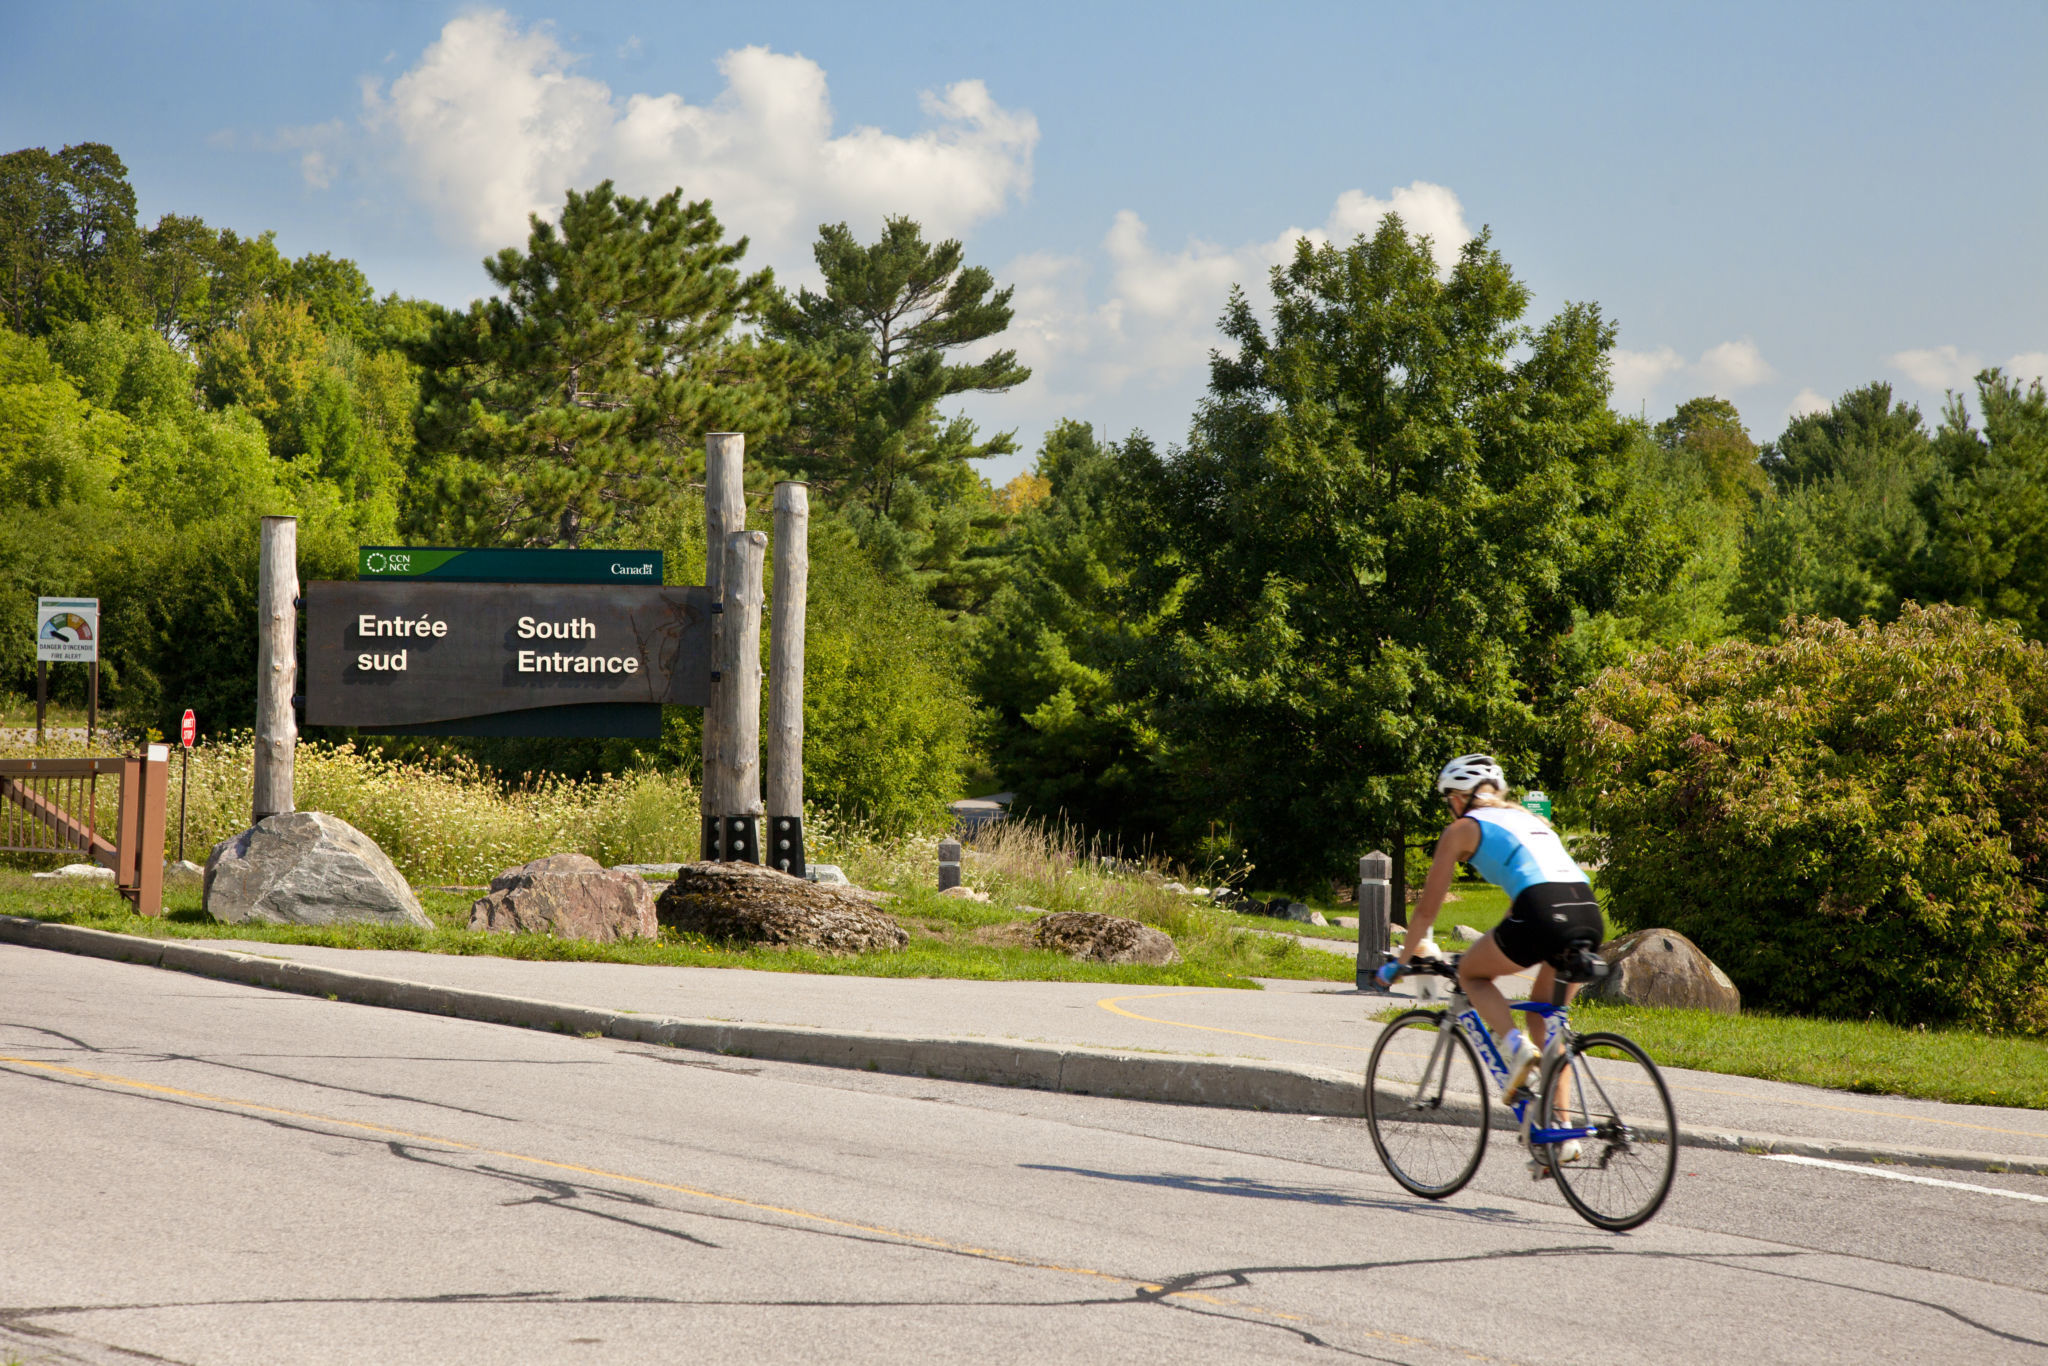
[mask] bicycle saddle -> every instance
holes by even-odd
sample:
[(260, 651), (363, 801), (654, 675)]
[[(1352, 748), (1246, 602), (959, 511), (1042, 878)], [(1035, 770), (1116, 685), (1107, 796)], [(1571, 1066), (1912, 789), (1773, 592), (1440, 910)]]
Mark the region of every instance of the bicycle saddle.
[(1593, 946), (1581, 944), (1568, 949), (1551, 960), (1561, 981), (1573, 983), (1585, 983), (1595, 981), (1607, 975), (1611, 966), (1600, 958)]

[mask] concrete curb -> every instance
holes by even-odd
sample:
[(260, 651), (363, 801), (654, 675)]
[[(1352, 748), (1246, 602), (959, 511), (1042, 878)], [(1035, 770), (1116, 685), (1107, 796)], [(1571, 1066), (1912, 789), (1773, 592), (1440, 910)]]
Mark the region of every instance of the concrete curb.
[[(1361, 1075), (1332, 1068), (1147, 1054), (1075, 1046), (752, 1024), (646, 1015), (425, 984), (207, 947), (190, 941), (160, 940), (0, 915), (0, 942), (168, 969), (270, 989), (482, 1022), (662, 1045), (734, 1056), (1136, 1100), (1357, 1118), (1364, 1114)], [(1872, 1144), (1708, 1129), (1684, 1129), (1683, 1146), (1763, 1154), (1782, 1153), (1849, 1161), (2048, 1176), (2048, 1160), (1907, 1145)]]

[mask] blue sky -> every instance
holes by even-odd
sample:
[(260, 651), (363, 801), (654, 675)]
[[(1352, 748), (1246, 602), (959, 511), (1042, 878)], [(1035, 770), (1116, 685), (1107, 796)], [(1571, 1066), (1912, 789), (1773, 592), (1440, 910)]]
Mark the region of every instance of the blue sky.
[[(1485, 225), (1547, 315), (1567, 300), (1596, 300), (1621, 326), (1616, 406), (1657, 416), (1698, 392), (1731, 397), (1762, 440), (1796, 408), (1884, 378), (1930, 413), (1982, 363), (2048, 371), (2048, 5), (1403, 6), (659, 4), (482, 7), (424, 4), (56, 5), (0, 0), (0, 147), (111, 142), (128, 163), (146, 220), (173, 210), (246, 232), (274, 228), (288, 253), (324, 250), (357, 258), (377, 286), (459, 303), (484, 290), (479, 258), (520, 236), (525, 213), (609, 175), (634, 192), (702, 193), (785, 279), (803, 281), (816, 224), (843, 219), (871, 234), (887, 211), (911, 211), (1019, 289), (1015, 343), (1038, 377), (970, 411), (1030, 446), (1062, 415), (1177, 441), (1203, 385), (1216, 317), (1233, 280), (1261, 291), (1266, 267), (1301, 232), (1348, 237), (1390, 206), (1449, 246)], [(1029, 460), (990, 462), (999, 482)]]

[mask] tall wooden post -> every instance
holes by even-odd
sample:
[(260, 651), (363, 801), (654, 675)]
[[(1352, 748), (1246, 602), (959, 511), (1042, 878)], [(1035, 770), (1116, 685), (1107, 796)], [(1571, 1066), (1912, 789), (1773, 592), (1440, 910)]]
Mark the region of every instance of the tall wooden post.
[(724, 818), (735, 813), (732, 794), (720, 788), (724, 772), (712, 757), (728, 743), (721, 730), (723, 711), (718, 700), (724, 691), (721, 641), (724, 633), (724, 548), (731, 533), (745, 529), (744, 472), (744, 433), (709, 433), (706, 437), (705, 524), (706, 565), (705, 578), (712, 609), (712, 702), (705, 710), (703, 720), (703, 781), (700, 793), (702, 824), (701, 859), (717, 860), (723, 857)]
[(802, 878), (807, 872), (803, 832), (803, 759), (805, 642), (808, 566), (808, 486), (802, 482), (780, 482), (774, 487), (774, 562), (766, 774), (766, 812), (769, 822), (767, 865)]
[[(716, 722), (716, 746), (706, 744), (707, 790), (714, 770), (722, 803), (722, 857), (725, 861), (760, 862), (759, 824), (762, 808), (760, 757), (760, 635), (763, 571), (768, 536), (758, 531), (735, 531), (726, 536), (723, 572), (724, 628), (718, 640), (718, 684), (713, 693)], [(713, 713), (707, 711), (707, 737), (712, 729)]]
[(1390, 916), (1392, 859), (1386, 854), (1375, 851), (1360, 858), (1357, 897), (1358, 919), (1355, 982), (1358, 990), (1386, 994), (1374, 975), (1390, 945)]
[(299, 585), (296, 569), (296, 518), (268, 515), (262, 518), (258, 594), (259, 640), (252, 818), (257, 823), (269, 816), (294, 810), (293, 766), (297, 728), (293, 699), (297, 682), (296, 638)]

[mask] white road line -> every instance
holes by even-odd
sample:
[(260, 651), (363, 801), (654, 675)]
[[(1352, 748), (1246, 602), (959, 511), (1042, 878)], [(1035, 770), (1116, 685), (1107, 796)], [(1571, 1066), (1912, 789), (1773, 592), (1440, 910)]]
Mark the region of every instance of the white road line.
[(1766, 1154), (1764, 1159), (1823, 1168), (1905, 1182), (1960, 1190), (2038, 1203), (2048, 1204), (2048, 1196), (2033, 1193), (1938, 1179), (1870, 1166), (1838, 1162), (1793, 1154)]

